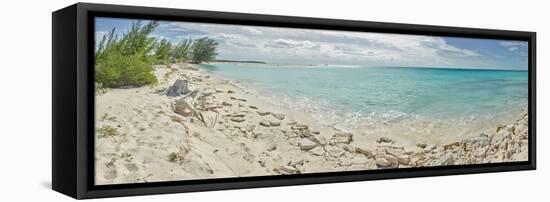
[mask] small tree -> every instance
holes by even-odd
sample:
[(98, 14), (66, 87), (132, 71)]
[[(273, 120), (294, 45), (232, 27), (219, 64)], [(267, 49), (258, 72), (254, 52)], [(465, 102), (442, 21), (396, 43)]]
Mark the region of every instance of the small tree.
[(129, 85), (136, 86), (155, 83), (157, 80), (153, 72), (152, 64), (154, 60), (150, 53), (155, 46), (156, 39), (148, 35), (158, 26), (158, 22), (153, 21), (143, 25), (139, 21), (132, 24), (131, 28), (119, 39), (116, 35), (114, 29), (101, 39), (95, 52), (95, 82), (104, 87), (116, 87)]
[(191, 54), (190, 53), (193, 41), (192, 39), (186, 39), (182, 41), (174, 47), (173, 56), (176, 62), (184, 62), (188, 61)]
[(164, 39), (162, 39), (156, 46), (154, 52), (155, 62), (158, 64), (168, 64), (170, 61), (170, 53), (172, 46), (172, 45), (168, 40)]
[(216, 50), (217, 48), (218, 43), (213, 39), (206, 37), (195, 40), (194, 43), (193, 41), (192, 48), (191, 63), (198, 64), (202, 63), (203, 62), (207, 62), (213, 60), (217, 54)]

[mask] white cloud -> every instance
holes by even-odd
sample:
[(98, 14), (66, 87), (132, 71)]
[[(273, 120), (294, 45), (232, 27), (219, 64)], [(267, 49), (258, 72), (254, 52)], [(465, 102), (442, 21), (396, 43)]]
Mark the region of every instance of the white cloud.
[[(495, 61), (489, 61), (489, 56), (475, 50), (458, 47), (450, 44), (444, 38), (431, 36), (375, 33), (304, 29), (230, 25), (199, 23), (170, 22), (161, 27), (169, 31), (180, 30), (185, 34), (175, 37), (181, 39), (209, 36), (217, 40), (220, 44), (220, 52), (219, 57), (224, 59), (255, 60), (270, 62), (304, 64), (355, 64), (371, 66), (414, 66), (437, 67), (478, 67)], [(519, 49), (518, 44), (501, 43), (510, 51), (515, 51)]]
[(528, 46), (528, 44), (527, 42), (517, 41), (503, 41), (498, 43), (500, 44), (500, 45), (506, 48), (511, 52), (515, 52), (523, 50), (526, 50)]

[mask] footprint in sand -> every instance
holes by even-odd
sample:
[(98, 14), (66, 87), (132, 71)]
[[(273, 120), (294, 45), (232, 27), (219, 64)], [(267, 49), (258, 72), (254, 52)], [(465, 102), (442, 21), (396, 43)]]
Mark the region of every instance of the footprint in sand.
[(131, 172), (135, 172), (139, 170), (139, 168), (136, 164), (132, 163), (128, 164), (125, 164), (126, 169)]
[(104, 174), (104, 178), (107, 180), (111, 180), (116, 178), (117, 177), (117, 173), (116, 169), (111, 169)]

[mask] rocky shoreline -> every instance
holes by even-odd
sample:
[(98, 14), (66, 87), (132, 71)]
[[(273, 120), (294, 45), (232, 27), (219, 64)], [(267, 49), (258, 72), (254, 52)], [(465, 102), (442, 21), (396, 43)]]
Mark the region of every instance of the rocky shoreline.
[(438, 145), (427, 142), (417, 142), (414, 146), (404, 144), (396, 137), (369, 137), (355, 131), (346, 131), (319, 124), (308, 114), (282, 109), (261, 101), (256, 95), (225, 80), (213, 77), (189, 64), (175, 64), (170, 66), (156, 66), (156, 74), (160, 81), (157, 86), (121, 89), (109, 89), (96, 95), (96, 184), (112, 184), (251, 176), (397, 168), (456, 165), (518, 161), (526, 161), (528, 156), (527, 123), (527, 113), (516, 122), (495, 127), (495, 132)]

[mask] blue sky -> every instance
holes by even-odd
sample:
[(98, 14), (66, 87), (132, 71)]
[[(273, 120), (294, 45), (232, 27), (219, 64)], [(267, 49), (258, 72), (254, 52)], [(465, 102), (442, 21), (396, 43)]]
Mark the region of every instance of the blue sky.
[[(161, 21), (159, 27), (152, 33), (151, 37), (164, 38), (176, 43), (188, 38), (198, 38), (208, 36), (219, 42), (218, 59), (246, 60), (253, 60), (284, 64), (322, 64), (368, 66), (430, 67), (456, 68), (501, 69), (527, 70), (528, 52), (527, 42), (518, 41), (429, 36), (355, 32), (251, 26)], [(121, 35), (137, 20), (109, 18), (96, 18), (95, 30), (97, 39), (115, 27), (117, 35)]]

